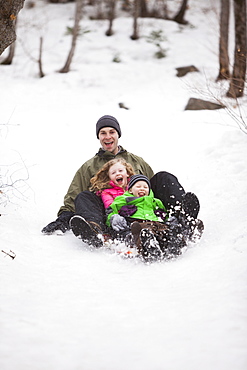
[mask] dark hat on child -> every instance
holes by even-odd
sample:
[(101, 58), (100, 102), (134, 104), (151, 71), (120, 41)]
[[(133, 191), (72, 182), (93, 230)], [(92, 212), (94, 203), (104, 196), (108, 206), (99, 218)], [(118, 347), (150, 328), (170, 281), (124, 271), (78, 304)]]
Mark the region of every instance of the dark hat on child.
[(151, 185), (150, 181), (146, 176), (141, 174), (136, 174), (138, 175), (134, 175), (130, 177), (130, 180), (128, 184), (128, 189), (129, 189), (134, 186), (135, 183), (139, 181), (144, 181), (148, 184), (149, 188), (150, 189), (151, 189)]
[(116, 118), (112, 116), (108, 115), (104, 115), (97, 121), (96, 126), (96, 135), (98, 139), (99, 137), (99, 132), (102, 128), (107, 127), (111, 127), (115, 129), (118, 133), (120, 139), (121, 135), (121, 131), (120, 126)]

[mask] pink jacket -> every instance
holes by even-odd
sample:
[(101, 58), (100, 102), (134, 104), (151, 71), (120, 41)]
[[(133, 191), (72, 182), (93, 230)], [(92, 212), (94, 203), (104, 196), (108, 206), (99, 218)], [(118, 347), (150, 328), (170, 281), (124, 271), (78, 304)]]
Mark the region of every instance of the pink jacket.
[(122, 195), (124, 194), (125, 190), (117, 185), (115, 185), (113, 181), (110, 181), (109, 185), (113, 187), (106, 189), (105, 189), (101, 192), (97, 192), (97, 195), (101, 196), (102, 202), (103, 200), (104, 206), (105, 208), (109, 207), (113, 201), (117, 196)]

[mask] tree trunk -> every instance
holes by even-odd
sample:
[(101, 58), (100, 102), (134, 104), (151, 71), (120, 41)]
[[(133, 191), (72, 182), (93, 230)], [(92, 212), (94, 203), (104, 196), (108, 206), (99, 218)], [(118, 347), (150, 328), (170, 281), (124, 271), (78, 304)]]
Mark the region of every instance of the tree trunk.
[(140, 0), (140, 17), (148, 17), (149, 15), (149, 13), (147, 7), (146, 0)]
[(115, 10), (116, 0), (108, 0), (108, 4), (109, 10), (108, 15), (109, 23), (109, 27), (107, 31), (106, 32), (106, 36), (110, 36), (113, 35), (113, 22), (115, 18)]
[(43, 43), (43, 39), (44, 38), (40, 37), (40, 41), (39, 56), (38, 62), (39, 66), (39, 74), (40, 78), (44, 77), (45, 75), (43, 71), (42, 64), (42, 59)]
[(132, 40), (136, 40), (139, 39), (138, 28), (138, 19), (140, 12), (140, 0), (134, 0), (134, 5), (133, 22), (133, 35), (131, 37)]
[(13, 60), (15, 51), (15, 47), (16, 43), (14, 41), (9, 47), (9, 53), (7, 57), (0, 63), (2, 65), (11, 65)]
[(235, 30), (235, 43), (234, 64), (230, 87), (227, 93), (227, 97), (237, 98), (243, 96), (245, 83), (246, 79), (246, 44), (247, 40), (246, 33), (246, 0), (234, 0), (234, 8)]
[(25, 0), (11, 0), (13, 1), (0, 0), (0, 55), (2, 54), (4, 50), (16, 40), (15, 26), (15, 22), (17, 18), (17, 16), (19, 12), (23, 6)]
[(71, 63), (75, 52), (76, 45), (77, 39), (79, 32), (79, 24), (81, 19), (83, 3), (83, 0), (76, 0), (75, 13), (74, 26), (73, 31), (71, 48), (69, 53), (68, 57), (64, 66), (61, 70), (58, 71), (61, 73), (65, 73), (69, 72)]
[(181, 7), (179, 11), (173, 19), (176, 22), (180, 24), (187, 24), (188, 22), (184, 20), (184, 18), (187, 7), (188, 0), (183, 0)]
[(221, 0), (221, 4), (220, 25), (220, 31), (219, 52), (219, 74), (216, 80), (217, 81), (230, 78), (229, 64), (228, 47), (229, 24), (230, 3), (229, 0)]

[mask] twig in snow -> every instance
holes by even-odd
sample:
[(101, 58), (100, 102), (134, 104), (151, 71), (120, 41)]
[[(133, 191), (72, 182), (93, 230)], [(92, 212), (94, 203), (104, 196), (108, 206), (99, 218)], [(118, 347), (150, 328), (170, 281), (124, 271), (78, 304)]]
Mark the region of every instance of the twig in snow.
[(12, 250), (11, 252), (11, 249), (9, 253), (4, 251), (5, 250), (1, 250), (1, 252), (2, 252), (6, 255), (7, 255), (13, 259), (17, 256), (16, 255)]

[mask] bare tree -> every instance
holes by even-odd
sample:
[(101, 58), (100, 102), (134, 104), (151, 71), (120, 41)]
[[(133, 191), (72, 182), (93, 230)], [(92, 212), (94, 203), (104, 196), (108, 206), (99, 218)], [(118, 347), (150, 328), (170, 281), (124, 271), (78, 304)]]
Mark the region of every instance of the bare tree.
[(187, 6), (188, 0), (183, 0), (183, 1), (180, 8), (178, 12), (174, 17), (173, 20), (178, 23), (181, 24), (186, 24), (189, 23), (185, 20), (184, 19), (185, 13), (187, 9)]
[(144, 18), (149, 16), (149, 12), (147, 7), (146, 0), (140, 0), (140, 17), (143, 17)]
[(83, 4), (83, 0), (76, 0), (75, 9), (75, 14), (73, 31), (71, 48), (65, 64), (64, 67), (60, 70), (58, 71), (61, 73), (65, 73), (69, 72), (71, 63), (75, 52), (76, 44), (80, 28), (79, 25), (81, 19), (82, 13)]
[(17, 16), (19, 12), (23, 7), (24, 3), (25, 0), (0, 0), (0, 55), (2, 54), (4, 50), (16, 40), (15, 26), (15, 22), (17, 18)]
[(44, 77), (45, 75), (43, 71), (42, 63), (42, 59), (43, 43), (43, 37), (40, 37), (40, 41), (39, 54), (38, 62), (39, 68), (39, 74), (40, 78)]
[(220, 26), (220, 31), (219, 52), (219, 74), (216, 81), (217, 81), (230, 78), (229, 63), (228, 46), (229, 24), (230, 2), (229, 0), (221, 0)]
[(11, 65), (13, 60), (15, 51), (15, 47), (16, 43), (14, 41), (9, 47), (9, 52), (7, 56), (0, 64), (3, 65)]
[[(28, 184), (29, 176), (29, 172), (27, 167), (25, 163), (20, 154), (16, 152), (17, 156), (18, 156), (16, 160), (12, 163), (7, 164), (2, 162), (2, 155), (1, 158), (0, 167), (1, 171), (0, 182), (0, 206), (6, 206), (9, 202), (13, 203), (15, 199), (19, 199), (26, 200), (30, 191), (33, 191)], [(9, 123), (5, 124), (8, 125)]]
[(134, 0), (134, 4), (133, 19), (133, 33), (131, 37), (132, 40), (136, 40), (139, 39), (138, 26), (138, 19), (140, 12), (140, 0)]
[(230, 97), (235, 98), (243, 96), (245, 83), (246, 79), (246, 44), (247, 40), (246, 31), (246, 0), (234, 0), (234, 8), (235, 30), (235, 42), (234, 63), (232, 76), (230, 86), (226, 96)]
[[(16, 42), (12, 42), (14, 43), (10, 44), (9, 48), (9, 52), (7, 56), (0, 64), (5, 65), (11, 65), (14, 57), (15, 51)], [(17, 20), (17, 18), (14, 22), (14, 25), (16, 31)]]
[(112, 26), (113, 28), (113, 22), (115, 18), (115, 14), (116, 0), (108, 0), (107, 3), (109, 10), (108, 12), (109, 26), (108, 30), (106, 32), (106, 36), (110, 36), (113, 35), (113, 31)]

